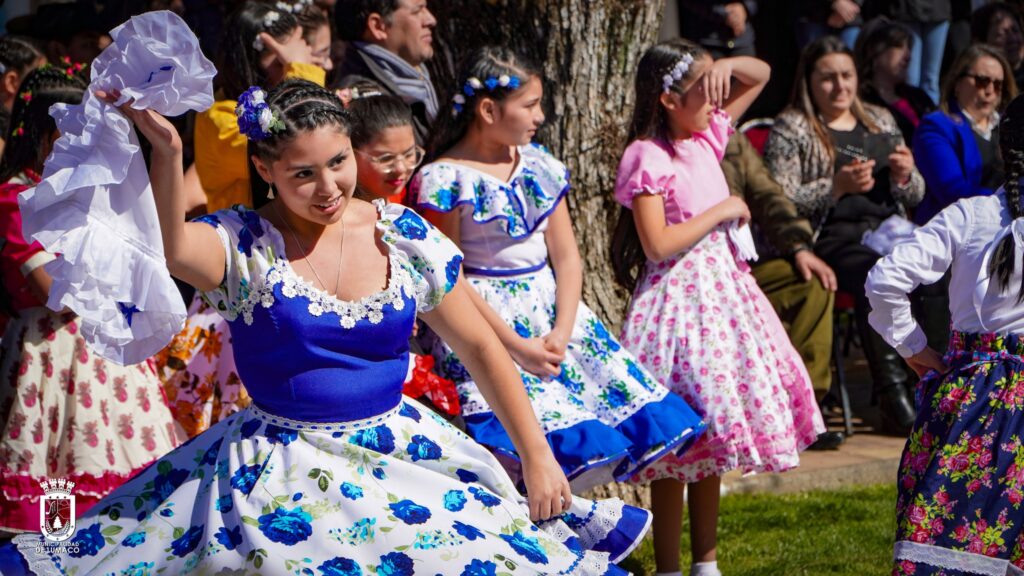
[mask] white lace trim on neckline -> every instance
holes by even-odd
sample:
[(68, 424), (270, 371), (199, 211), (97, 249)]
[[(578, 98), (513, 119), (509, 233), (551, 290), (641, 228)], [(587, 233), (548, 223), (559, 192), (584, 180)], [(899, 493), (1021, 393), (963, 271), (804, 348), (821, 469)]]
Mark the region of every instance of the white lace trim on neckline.
[(373, 324), (379, 324), (383, 319), (385, 305), (390, 304), (397, 312), (404, 309), (406, 296), (415, 298), (412, 279), (407, 269), (392, 253), (389, 257), (391, 277), (386, 288), (355, 301), (344, 301), (318, 288), (297, 274), (287, 260), (279, 259), (266, 274), (263, 285), (257, 290), (252, 292), (240, 305), (239, 311), (247, 325), (253, 324), (253, 312), (258, 304), (268, 309), (275, 303), (274, 286), (281, 284), (281, 294), (291, 300), (300, 296), (309, 300), (308, 311), (311, 315), (319, 317), (325, 313), (333, 313), (339, 316), (339, 324), (346, 329), (353, 328), (361, 319), (367, 319)]
[(932, 566), (986, 576), (1005, 576), (1008, 572), (1009, 562), (1005, 559), (995, 558), (977, 554), (908, 541), (898, 541), (894, 547), (894, 560), (907, 560), (917, 563), (927, 564)]

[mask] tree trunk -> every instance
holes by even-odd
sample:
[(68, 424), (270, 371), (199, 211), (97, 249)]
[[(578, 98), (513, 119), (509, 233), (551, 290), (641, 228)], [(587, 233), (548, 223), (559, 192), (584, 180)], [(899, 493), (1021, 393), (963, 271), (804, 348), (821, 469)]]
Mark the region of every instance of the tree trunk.
[[(441, 98), (453, 95), (457, 64), (464, 54), (484, 44), (498, 44), (510, 47), (543, 65), (547, 122), (538, 138), (571, 170), (573, 191), (567, 198), (584, 267), (583, 300), (617, 333), (629, 294), (615, 284), (610, 265), (610, 238), (619, 210), (612, 194), (619, 157), (624, 149), (626, 132), (634, 100), (633, 81), (640, 56), (657, 38), (664, 0), (640, 2), (633, 0), (446, 0), (429, 5), (439, 21), (435, 34), (436, 53), (430, 68)], [(619, 484), (596, 490), (603, 495), (615, 495), (635, 503), (646, 501), (645, 490), (634, 490), (629, 485)], [(442, 102), (445, 111), (451, 102)]]

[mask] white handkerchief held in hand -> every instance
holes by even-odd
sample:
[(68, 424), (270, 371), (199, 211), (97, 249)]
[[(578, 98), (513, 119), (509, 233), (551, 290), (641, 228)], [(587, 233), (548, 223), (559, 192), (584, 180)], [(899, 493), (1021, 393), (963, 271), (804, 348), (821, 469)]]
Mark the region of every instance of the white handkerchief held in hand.
[(862, 244), (870, 248), (882, 256), (886, 256), (891, 253), (897, 243), (912, 236), (919, 226), (899, 215), (892, 215), (882, 222), (878, 229), (866, 231), (862, 237)]
[(757, 253), (749, 224), (744, 224), (740, 226), (739, 220), (734, 220), (728, 223), (727, 228), (728, 237), (736, 248), (738, 256), (741, 260), (750, 261), (757, 261), (759, 257)]
[(179, 115), (189, 110), (205, 110), (213, 104), (212, 80), (217, 70), (201, 53), (197, 39), (182, 19), (168, 10), (138, 15), (111, 31), (113, 42), (93, 61), (90, 85), (80, 105), (55, 104), (50, 111), (61, 134), (44, 166), (41, 183), (18, 196), (25, 237), (40, 242), (48, 252), (60, 255), (44, 269), (54, 278), (47, 306), (57, 311), (65, 306), (78, 314), (83, 338), (99, 355), (124, 365), (142, 362), (163, 348), (182, 329), (187, 311), (166, 267), (158, 218), (147, 171), (134, 128), (118, 108), (95, 97), (94, 90), (121, 90), (120, 104), (134, 98), (133, 109), (151, 109), (164, 115)]

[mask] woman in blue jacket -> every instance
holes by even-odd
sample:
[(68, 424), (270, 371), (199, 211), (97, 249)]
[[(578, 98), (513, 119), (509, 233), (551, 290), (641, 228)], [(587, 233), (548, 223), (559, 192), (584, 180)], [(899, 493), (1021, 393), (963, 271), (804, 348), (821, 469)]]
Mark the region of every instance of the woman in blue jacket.
[(925, 180), (927, 187), (924, 198), (915, 211), (914, 220), (919, 224), (924, 224), (945, 207), (961, 198), (991, 194), (1003, 178), (1002, 160), (998, 152), (998, 132), (999, 110), (1018, 93), (1012, 72), (1002, 54), (988, 45), (978, 44), (970, 47), (957, 59), (944, 81), (939, 110), (925, 116), (915, 134), (913, 141), (913, 153), (918, 168)]

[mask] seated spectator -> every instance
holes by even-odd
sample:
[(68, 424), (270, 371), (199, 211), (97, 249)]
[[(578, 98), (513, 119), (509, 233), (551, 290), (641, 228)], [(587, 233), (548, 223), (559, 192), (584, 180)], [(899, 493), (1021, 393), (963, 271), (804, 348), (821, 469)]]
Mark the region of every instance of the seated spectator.
[(873, 16), (881, 15), (904, 24), (910, 29), (914, 37), (908, 71), (908, 83), (923, 89), (933, 101), (938, 101), (941, 69), (952, 12), (951, 0), (902, 0), (872, 2)]
[(417, 144), (424, 146), (429, 136), (429, 128), (439, 110), (438, 99), (428, 71), (423, 64), (433, 56), (432, 31), (437, 21), (427, 7), (426, 0), (339, 0), (335, 6), (335, 22), (339, 36), (349, 44), (337, 73), (339, 84), (351, 85), (357, 80), (368, 80), (380, 85), (388, 93), (399, 97), (411, 107), (414, 115)]
[(927, 193), (915, 213), (915, 221), (922, 225), (944, 208), (961, 198), (991, 194), (1003, 181), (1003, 167), (998, 151), (998, 134), (999, 110), (1017, 94), (1016, 86), (1006, 60), (997, 49), (979, 44), (970, 47), (957, 59), (945, 78), (939, 110), (925, 116), (916, 133), (913, 144), (914, 154), (927, 185)]
[(1010, 66), (1017, 86), (1021, 86), (1024, 81), (1024, 35), (1019, 12), (1010, 4), (1003, 2), (994, 2), (983, 6), (973, 13), (971, 19), (971, 35), (974, 42), (988, 44), (1000, 50)]
[[(834, 271), (812, 251), (813, 231), (807, 219), (799, 214), (795, 205), (787, 198), (783, 189), (772, 177), (762, 158), (746, 136), (736, 133), (729, 140), (722, 163), (722, 168), (732, 194), (739, 196), (746, 202), (751, 214), (751, 222), (759, 259), (752, 269), (753, 275), (782, 321), (793, 344), (805, 362), (818, 402), (822, 400), (831, 387), (832, 328), (833, 293), (837, 285)], [(845, 439), (840, 432), (825, 432), (808, 448), (813, 450), (836, 449)]]
[(837, 37), (824, 37), (808, 45), (801, 55), (790, 105), (777, 117), (766, 145), (765, 159), (772, 172), (802, 216), (808, 219), (817, 235), (813, 250), (836, 272), (839, 289), (854, 296), (857, 324), (871, 372), (875, 397), (879, 399), (885, 424), (893, 431), (906, 432), (916, 417), (906, 388), (908, 372), (897, 352), (872, 330), (867, 321), (869, 308), (864, 289), (865, 276), (881, 255), (861, 243), (862, 235), (892, 215), (903, 215), (923, 197), (924, 183), (915, 167), (913, 156), (903, 142), (892, 114), (885, 109), (862, 102), (858, 96), (858, 78), (851, 51)]
[(907, 79), (913, 41), (913, 34), (905, 25), (880, 17), (869, 22), (862, 30), (855, 47), (855, 52), (861, 96), (864, 102), (887, 108), (896, 120), (905, 142), (912, 142), (915, 130), (924, 116), (935, 109), (935, 104), (923, 90), (908, 84)]
[(758, 6), (757, 0), (714, 0), (709, 2), (704, 0), (678, 0), (679, 12), (680, 35), (696, 42), (706, 48), (715, 59), (744, 55), (755, 56), (755, 35), (751, 19), (756, 14)]

